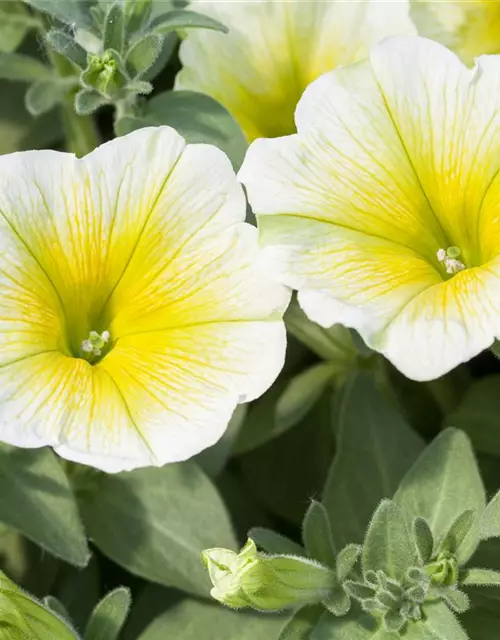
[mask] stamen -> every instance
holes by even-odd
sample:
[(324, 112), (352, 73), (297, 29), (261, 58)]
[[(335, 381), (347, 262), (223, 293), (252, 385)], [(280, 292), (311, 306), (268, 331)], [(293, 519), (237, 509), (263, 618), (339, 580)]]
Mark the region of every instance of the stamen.
[(445, 249), (440, 248), (437, 252), (437, 257), (438, 261), (444, 265), (446, 272), (451, 275), (458, 273), (466, 268), (465, 264), (458, 259), (461, 253), (460, 247), (452, 246)]
[(106, 330), (100, 334), (95, 331), (90, 331), (88, 339), (82, 341), (81, 346), (82, 351), (96, 357), (100, 356), (102, 352), (103, 347), (106, 345), (110, 338), (110, 332)]

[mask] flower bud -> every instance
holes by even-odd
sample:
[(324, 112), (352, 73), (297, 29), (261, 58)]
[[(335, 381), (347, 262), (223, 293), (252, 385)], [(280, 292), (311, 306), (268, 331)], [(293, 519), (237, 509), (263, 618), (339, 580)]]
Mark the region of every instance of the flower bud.
[(250, 607), (263, 611), (274, 611), (309, 603), (320, 602), (327, 598), (337, 584), (335, 572), (307, 558), (283, 555), (272, 556), (259, 553), (254, 542), (249, 540), (239, 554), (225, 549), (211, 549), (203, 552), (202, 556), (214, 586), (210, 595), (220, 602), (234, 608)]
[(78, 640), (78, 636), (56, 615), (43, 606), (18, 587), (0, 571), (0, 640), (26, 640), (26, 638), (37, 638), (37, 640)]
[(82, 74), (81, 78), (82, 82), (86, 87), (97, 90), (101, 94), (112, 98), (126, 83), (126, 79), (120, 68), (120, 64), (116, 53), (112, 51), (107, 51), (100, 55), (90, 55), (87, 69)]

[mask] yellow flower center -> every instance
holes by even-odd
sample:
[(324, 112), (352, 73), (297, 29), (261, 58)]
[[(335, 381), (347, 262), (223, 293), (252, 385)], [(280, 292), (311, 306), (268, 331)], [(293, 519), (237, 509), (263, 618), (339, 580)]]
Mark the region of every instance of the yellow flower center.
[(453, 275), (465, 269), (466, 265), (458, 259), (461, 253), (461, 249), (455, 246), (451, 246), (446, 249), (440, 248), (437, 252), (437, 258), (439, 262), (443, 265), (447, 274)]

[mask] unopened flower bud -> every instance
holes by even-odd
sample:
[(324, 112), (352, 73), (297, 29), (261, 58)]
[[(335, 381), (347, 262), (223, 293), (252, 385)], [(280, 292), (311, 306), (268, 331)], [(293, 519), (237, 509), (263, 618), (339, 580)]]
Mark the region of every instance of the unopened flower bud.
[(65, 622), (26, 593), (0, 572), (0, 640), (4, 638), (10, 640), (24, 640), (28, 638), (36, 638), (40, 640), (78, 640), (76, 633), (70, 629)]
[(217, 600), (233, 608), (251, 607), (263, 611), (274, 611), (309, 603), (320, 602), (327, 598), (336, 585), (336, 577), (333, 571), (308, 558), (284, 555), (271, 556), (259, 553), (254, 542), (250, 539), (239, 554), (225, 549), (212, 549), (202, 552), (203, 560), (209, 571), (210, 577), (214, 586), (210, 594)]

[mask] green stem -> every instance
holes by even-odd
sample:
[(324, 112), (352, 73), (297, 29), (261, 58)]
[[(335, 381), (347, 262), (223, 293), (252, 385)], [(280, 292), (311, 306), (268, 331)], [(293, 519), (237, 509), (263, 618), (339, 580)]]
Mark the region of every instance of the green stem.
[[(66, 146), (67, 150), (79, 157), (86, 155), (95, 149), (101, 142), (100, 136), (95, 122), (93, 116), (80, 116), (75, 112), (73, 104), (75, 91), (71, 91), (61, 106), (61, 115), (65, 134)], [(70, 62), (60, 55), (53, 51), (49, 51), (49, 56), (54, 67), (61, 77), (75, 76), (75, 72), (73, 67)]]
[(73, 91), (61, 107), (61, 115), (65, 133), (66, 145), (66, 149), (79, 157), (86, 155), (96, 148), (101, 142), (98, 131), (92, 116), (78, 116), (74, 110), (73, 101)]

